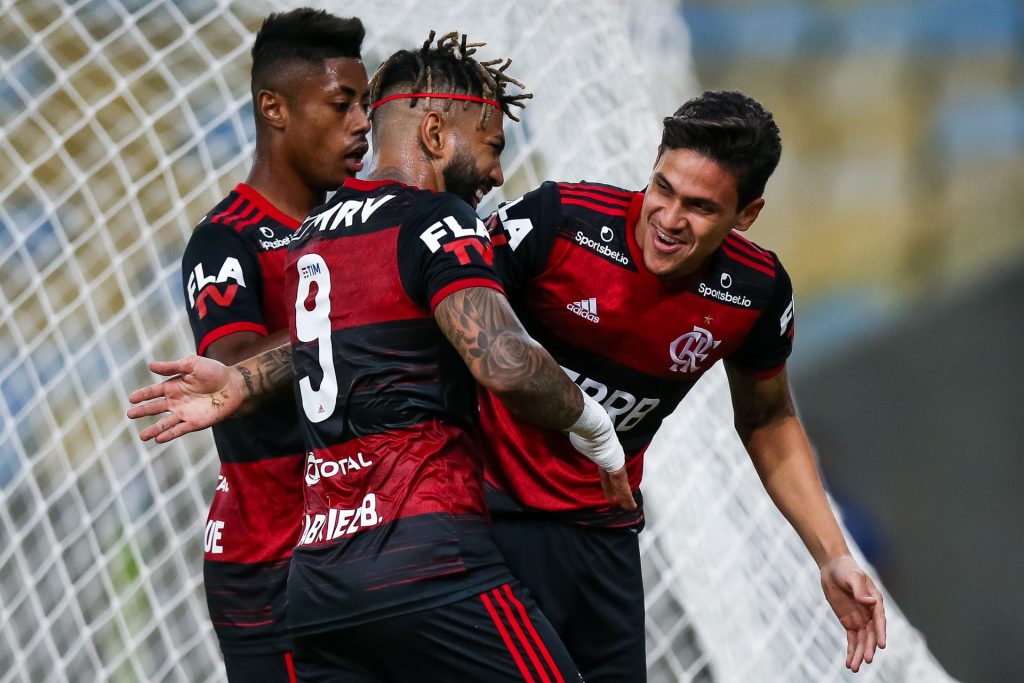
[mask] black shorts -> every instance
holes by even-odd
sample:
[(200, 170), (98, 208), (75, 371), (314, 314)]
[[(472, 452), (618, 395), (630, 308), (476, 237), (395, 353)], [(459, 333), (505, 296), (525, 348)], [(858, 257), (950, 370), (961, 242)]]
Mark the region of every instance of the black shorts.
[(298, 680), (307, 683), (448, 683), (467, 681), (494, 683), (520, 683), (524, 681), (559, 683), (581, 683), (576, 667), (550, 625), (521, 586), (512, 582), (448, 605), (383, 619), (358, 626), (295, 638), (295, 661)]
[(644, 595), (637, 533), (627, 529), (608, 529), (551, 521), (535, 516), (497, 515), (492, 519), (495, 539), (511, 571), (528, 589), (563, 641), (587, 683), (640, 683), (646, 680), (645, 624)]
[(291, 652), (280, 652), (265, 654), (251, 654), (223, 653), (229, 683), (297, 683), (296, 673)]

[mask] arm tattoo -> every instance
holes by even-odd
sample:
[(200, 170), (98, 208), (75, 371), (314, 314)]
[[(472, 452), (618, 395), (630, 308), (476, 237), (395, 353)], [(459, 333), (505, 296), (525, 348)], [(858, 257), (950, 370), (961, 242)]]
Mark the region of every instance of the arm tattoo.
[(567, 377), (558, 364), (523, 328), (503, 295), (489, 288), (474, 287), (459, 291), (445, 298), (435, 310), (435, 318), (444, 334), (458, 351), (474, 376), (483, 384), (493, 390), (509, 408), (532, 423), (549, 428), (566, 429), (577, 419), (582, 411), (582, 396), (575, 384)]
[(256, 395), (256, 391), (253, 383), (252, 374), (250, 370), (241, 364), (238, 369), (244, 380), (250, 399)]
[(243, 378), (250, 398), (261, 398), (286, 388), (294, 375), (292, 363), (290, 344), (286, 344), (263, 352), (236, 365)]
[(796, 415), (785, 370), (768, 379), (758, 379), (727, 366), (727, 372), (734, 410), (736, 430), (745, 441), (755, 429), (766, 426), (778, 420)]
[(285, 387), (294, 375), (290, 345), (287, 344), (265, 352), (257, 356), (257, 375), (259, 382), (259, 393), (271, 393)]

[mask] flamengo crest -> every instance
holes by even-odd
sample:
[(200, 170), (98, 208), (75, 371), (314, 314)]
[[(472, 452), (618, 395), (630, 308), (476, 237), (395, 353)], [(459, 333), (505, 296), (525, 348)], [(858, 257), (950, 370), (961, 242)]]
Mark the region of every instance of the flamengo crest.
[(709, 350), (716, 348), (722, 341), (714, 340), (711, 332), (695, 325), (693, 331), (682, 335), (671, 343), (669, 350), (673, 363), (670, 371), (677, 372), (692, 373), (705, 369), (699, 367), (699, 363), (707, 359)]

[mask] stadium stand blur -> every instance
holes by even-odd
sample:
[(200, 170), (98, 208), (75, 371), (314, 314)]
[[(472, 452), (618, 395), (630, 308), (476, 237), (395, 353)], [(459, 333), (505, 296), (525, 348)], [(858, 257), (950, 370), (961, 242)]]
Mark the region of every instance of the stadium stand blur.
[(798, 312), (797, 345), (791, 371), (799, 404), (837, 500), (849, 508), (847, 523), (882, 574), (894, 597), (951, 675), (968, 682), (1023, 680), (1024, 654), (1016, 639), (1024, 626), (1024, 594), (1019, 585), (1019, 569), (1024, 563), (1021, 445), (1024, 441), (1024, 405), (1018, 390), (1024, 375), (1020, 340), (1024, 334), (1024, 6), (1017, 0), (789, 1), (692, 0), (683, 3), (700, 84), (705, 89), (741, 89), (764, 101), (775, 113), (784, 137), (783, 160), (767, 191), (768, 206), (750, 235), (778, 252), (794, 278)]

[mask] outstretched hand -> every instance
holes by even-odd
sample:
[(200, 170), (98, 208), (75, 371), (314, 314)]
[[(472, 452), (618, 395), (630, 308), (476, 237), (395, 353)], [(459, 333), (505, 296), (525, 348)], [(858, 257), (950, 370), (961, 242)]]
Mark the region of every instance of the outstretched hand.
[(136, 405), (128, 410), (127, 417), (134, 419), (147, 416), (163, 415), (158, 421), (140, 433), (142, 441), (153, 439), (159, 443), (165, 443), (188, 433), (200, 430), (218, 423), (232, 415), (245, 401), (244, 381), (239, 371), (210, 358), (192, 355), (179, 360), (168, 362), (154, 361), (149, 364), (150, 371), (170, 379), (138, 389), (128, 396), (129, 401)]
[(847, 633), (847, 652), (846, 667), (856, 673), (863, 662), (871, 663), (877, 648), (886, 648), (886, 621), (881, 592), (850, 556), (844, 555), (829, 561), (821, 567), (821, 583), (826, 598)]

